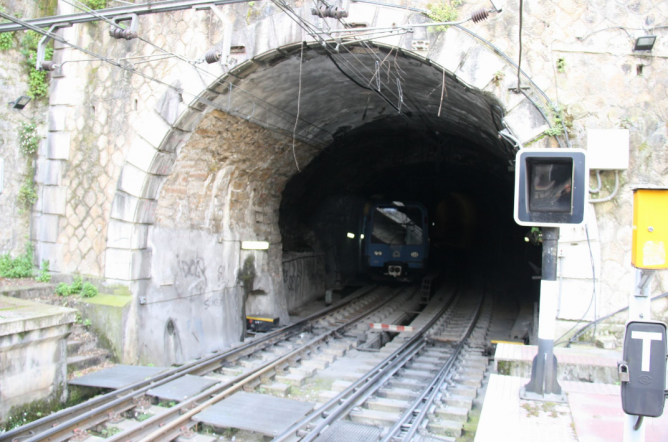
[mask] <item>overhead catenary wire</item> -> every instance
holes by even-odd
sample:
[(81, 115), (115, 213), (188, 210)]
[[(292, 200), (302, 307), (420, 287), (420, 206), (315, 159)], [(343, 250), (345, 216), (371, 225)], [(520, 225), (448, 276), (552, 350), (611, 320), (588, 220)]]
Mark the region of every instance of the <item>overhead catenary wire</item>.
[[(81, 51), (98, 59), (135, 74), (142, 76), (148, 80), (153, 81), (166, 86), (182, 94), (184, 93), (191, 96), (200, 101), (205, 101), (196, 95), (182, 90), (166, 83), (154, 77), (146, 75), (136, 70), (132, 67), (124, 66), (110, 58), (100, 55), (67, 41), (56, 34), (44, 30), (19, 19), (13, 19), (7, 14), (2, 13), (3, 17), (9, 20), (22, 25), (40, 34), (48, 36), (53, 39)], [(166, 50), (142, 37), (137, 37), (143, 42), (167, 54), (191, 65), (197, 70), (218, 79), (218, 76), (198, 67), (194, 61), (182, 56)], [(63, 0), (67, 3), (97, 18), (106, 22), (115, 27), (125, 29), (119, 24), (103, 16), (96, 11), (76, 0), (69, 1)], [(275, 107), (269, 103), (240, 88), (235, 86), (237, 90), (240, 90), (257, 100), (262, 100), (265, 104)], [(322, 128), (302, 119), (307, 124), (331, 136), (332, 134)], [(270, 126), (274, 129), (283, 130), (279, 127), (263, 121), (265, 125)], [(232, 109), (226, 110), (221, 108), (214, 103), (208, 102), (208, 104), (226, 111), (231, 111)], [(279, 118), (283, 119), (287, 122), (280, 114), (275, 113)], [(289, 114), (288, 112), (279, 108), (275, 108), (283, 112)]]

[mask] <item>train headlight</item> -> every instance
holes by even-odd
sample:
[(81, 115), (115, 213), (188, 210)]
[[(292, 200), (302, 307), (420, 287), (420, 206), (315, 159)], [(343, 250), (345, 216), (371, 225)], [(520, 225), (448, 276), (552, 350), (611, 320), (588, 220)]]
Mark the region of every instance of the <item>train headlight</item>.
[(419, 254), (418, 252), (412, 252), (411, 255), (411, 257), (416, 258), (420, 255)]
[(382, 251), (374, 251), (374, 255), (377, 256), (382, 256)]

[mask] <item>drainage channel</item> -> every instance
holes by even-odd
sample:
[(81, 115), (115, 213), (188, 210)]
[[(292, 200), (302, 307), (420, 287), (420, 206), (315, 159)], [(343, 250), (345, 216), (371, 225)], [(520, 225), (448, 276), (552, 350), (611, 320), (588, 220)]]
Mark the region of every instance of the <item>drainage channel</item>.
[[(151, 391), (185, 378), (207, 375), (217, 386), (229, 380), (220, 373), (221, 369), (238, 361), (257, 359), (261, 361), (279, 359), (293, 348), (308, 340), (317, 332), (338, 327), (337, 323), (352, 318), (364, 317), (385, 305), (399, 294), (385, 287), (370, 286), (359, 290), (330, 307), (290, 325), (255, 338), (244, 344), (219, 354), (212, 354), (203, 358), (169, 370), (147, 379), (94, 398), (88, 401), (53, 414), (0, 435), (0, 441), (16, 441), (27, 442), (44, 441), (55, 442), (67, 440), (82, 440), (89, 437), (88, 430), (95, 427), (104, 428), (107, 422), (122, 420), (125, 415), (148, 415), (144, 411), (152, 406)], [(235, 382), (245, 377), (244, 373), (232, 378)]]

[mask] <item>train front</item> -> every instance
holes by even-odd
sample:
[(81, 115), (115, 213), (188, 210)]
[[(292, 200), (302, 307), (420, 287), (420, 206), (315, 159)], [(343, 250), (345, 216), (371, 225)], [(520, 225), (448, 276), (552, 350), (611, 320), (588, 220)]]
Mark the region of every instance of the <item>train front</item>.
[(398, 201), (370, 203), (365, 210), (364, 243), (364, 255), (367, 268), (372, 275), (403, 281), (409, 281), (423, 274), (427, 266), (427, 261), (429, 253), (429, 244), (427, 214), (427, 210), (421, 203), (406, 203)]

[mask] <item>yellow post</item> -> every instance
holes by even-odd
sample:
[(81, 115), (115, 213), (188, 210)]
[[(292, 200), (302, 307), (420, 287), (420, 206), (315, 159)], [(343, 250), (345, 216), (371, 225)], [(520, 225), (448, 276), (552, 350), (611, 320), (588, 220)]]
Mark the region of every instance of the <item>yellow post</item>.
[(634, 188), (632, 248), (632, 265), (637, 268), (651, 270), (668, 269), (667, 249), (668, 245), (668, 188), (648, 187)]

